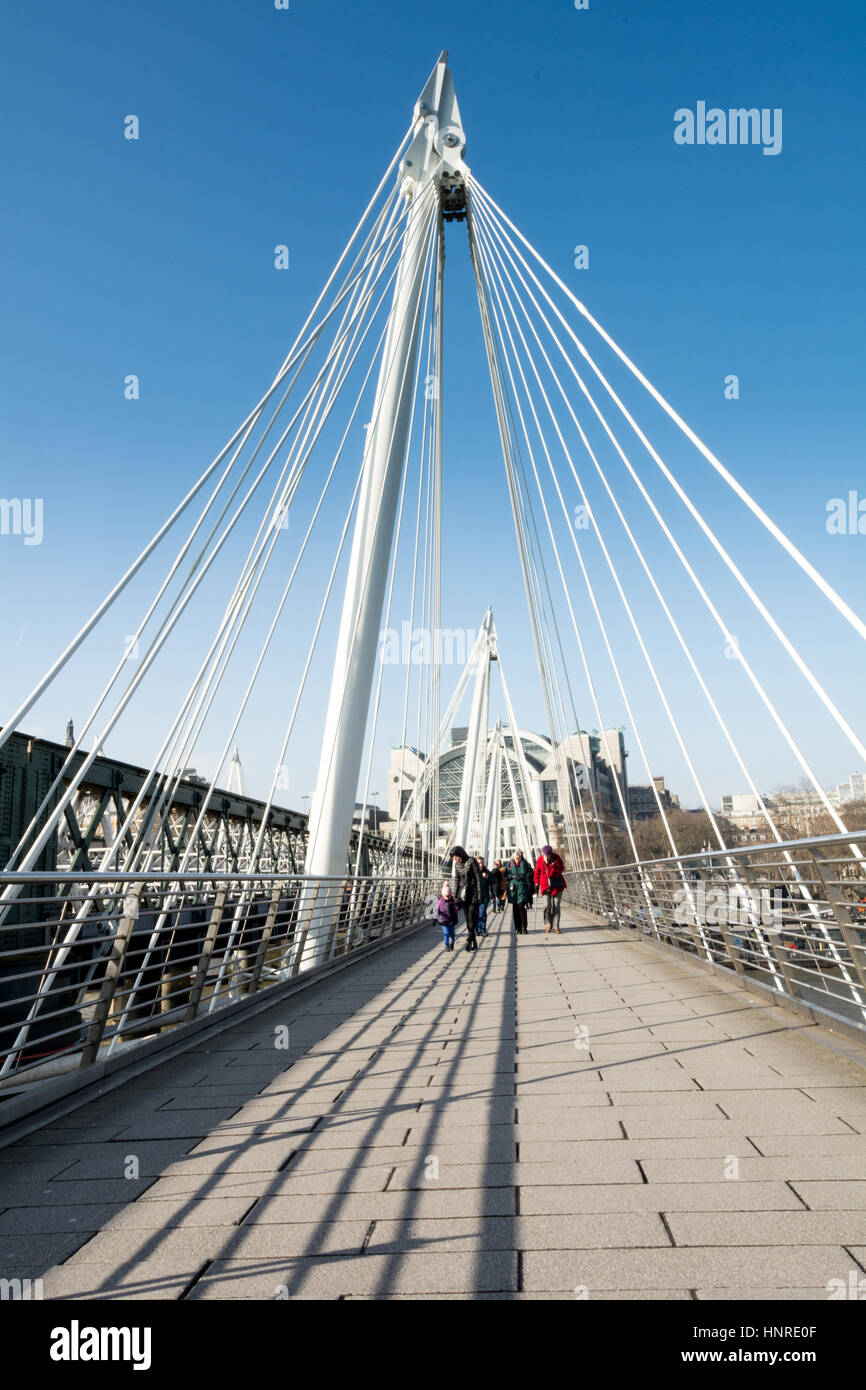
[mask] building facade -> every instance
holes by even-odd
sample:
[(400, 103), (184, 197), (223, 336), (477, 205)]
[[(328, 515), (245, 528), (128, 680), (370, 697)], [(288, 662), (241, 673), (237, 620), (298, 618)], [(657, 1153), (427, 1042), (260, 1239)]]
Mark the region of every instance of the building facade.
[[(512, 768), (511, 777), (503, 765), (500, 793), (501, 803), (499, 857), (504, 857), (520, 846), (528, 854), (535, 846), (521, 844), (521, 819), (529, 831), (533, 812), (538, 814), (550, 843), (563, 843), (567, 832), (579, 836), (594, 833), (596, 813), (605, 824), (622, 825), (621, 796), (628, 806), (627, 755), (622, 729), (606, 729), (606, 738), (594, 732), (579, 731), (557, 744), (535, 732), (521, 729), (516, 731), (529, 776), (529, 806), (517, 772), (517, 745), (514, 732), (506, 726), (501, 732)], [(453, 727), (449, 746), (440, 754), (438, 762), (439, 813), (434, 842), (444, 853), (457, 822), (468, 731), (465, 727)], [(419, 777), (423, 776), (427, 760), (417, 749), (397, 747), (390, 751), (388, 777), (388, 811), (391, 824), (382, 828), (394, 832), (398, 818), (411, 803)], [(493, 732), (489, 732), (483, 772), (479, 771), (476, 786), (488, 787), (491, 769)], [(431, 797), (425, 794), (422, 817), (424, 839), (430, 836)], [(477, 839), (480, 834), (480, 815), (473, 820)], [(515, 815), (514, 795), (521, 815)]]
[(665, 787), (664, 776), (654, 776), (651, 784), (632, 784), (629, 788), (629, 813), (632, 821), (648, 820), (659, 814), (659, 803), (665, 812), (681, 809), (678, 797)]

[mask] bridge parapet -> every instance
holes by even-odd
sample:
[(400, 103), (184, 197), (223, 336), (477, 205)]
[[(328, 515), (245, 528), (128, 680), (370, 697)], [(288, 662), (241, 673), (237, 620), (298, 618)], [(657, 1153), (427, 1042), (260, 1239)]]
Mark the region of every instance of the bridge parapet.
[(571, 876), (577, 902), (584, 910), (598, 914), (620, 929), (630, 929), (739, 976), (866, 1033), (866, 837), (860, 832), (716, 851), (579, 872)]
[[(173, 789), (169, 803), (155, 818), (151, 817), (151, 795), (145, 795), (126, 843), (126, 851), (148, 844), (151, 869), (170, 874), (187, 854), (186, 869), (207, 873), (249, 873), (263, 818), (267, 825), (256, 867), (261, 873), (302, 873), (307, 849), (307, 815), (223, 788), (216, 788), (197, 833), (195, 827), (208, 784), (192, 775), (182, 778)], [(51, 870), (87, 872), (96, 868), (139, 793), (153, 775), (148, 769), (100, 755), (90, 765), (58, 830), (42, 853), (37, 868), (46, 874)], [(7, 863), (19, 842), (25, 840), (31, 818), (54, 779), (65, 767), (65, 785), (78, 771), (86, 755), (80, 751), (71, 755), (64, 745), (14, 732), (0, 751), (0, 862)], [(356, 864), (361, 874), (376, 874), (394, 859), (392, 842), (365, 829), (359, 846), (359, 831), (353, 828), (347, 851), (347, 869)], [(404, 860), (409, 873), (416, 872), (411, 849), (397, 856), (398, 870)], [(36, 828), (45, 824), (44, 814)]]
[[(334, 968), (343, 958), (365, 953), (430, 918), (434, 883), (422, 877), (354, 877), (327, 879), (295, 874), (185, 873), (181, 876), (140, 872), (136, 874), (0, 874), (0, 892), (11, 898), (0, 917), (0, 1097), (69, 1072), (97, 1074), (99, 1068), (161, 1045), (166, 1037), (219, 1020), (230, 1006), (242, 1007), (251, 995), (276, 995), (297, 980)], [(311, 933), (318, 934), (319, 969), (309, 972), (302, 962)], [(303, 893), (316, 891), (318, 908), (313, 924), (299, 910)], [(28, 922), (28, 943), (19, 946), (20, 920)]]

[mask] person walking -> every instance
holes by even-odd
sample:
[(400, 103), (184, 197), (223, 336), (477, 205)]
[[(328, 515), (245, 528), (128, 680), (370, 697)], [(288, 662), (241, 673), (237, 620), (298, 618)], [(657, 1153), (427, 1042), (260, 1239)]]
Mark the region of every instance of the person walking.
[(446, 880), (442, 886), (441, 895), (438, 900), (436, 920), (442, 928), (445, 950), (454, 950), (455, 932), (459, 914), (450, 881)]
[(504, 913), (507, 901), (507, 890), (506, 871), (504, 866), (502, 860), (498, 859), (496, 863), (500, 876), (499, 911)]
[(476, 929), (478, 920), (478, 912), (482, 891), (482, 881), (475, 859), (470, 857), (462, 846), (457, 845), (450, 852), (453, 868), (455, 897), (458, 904), (463, 908), (466, 922), (467, 940), (466, 951), (477, 951)]
[(507, 900), (512, 904), (514, 925), (517, 934), (528, 934), (527, 912), (533, 901), (534, 891), (534, 882), (532, 868), (523, 856), (522, 850), (516, 849), (505, 870), (507, 889)]
[(562, 894), (566, 884), (564, 876), (564, 865), (562, 860), (549, 844), (543, 846), (535, 865), (534, 882), (538, 890), (547, 900), (543, 916), (546, 923), (546, 935), (553, 929), (560, 935), (560, 918)]
[(490, 894), (490, 909), (494, 915), (501, 910), (502, 905), (500, 900), (503, 886), (503, 877), (500, 860), (498, 860), (487, 870)]
[(488, 931), (486, 918), (491, 895), (490, 878), (490, 873), (485, 863), (483, 853), (475, 856), (481, 879), (481, 897), (479, 902), (477, 934), (487, 936)]

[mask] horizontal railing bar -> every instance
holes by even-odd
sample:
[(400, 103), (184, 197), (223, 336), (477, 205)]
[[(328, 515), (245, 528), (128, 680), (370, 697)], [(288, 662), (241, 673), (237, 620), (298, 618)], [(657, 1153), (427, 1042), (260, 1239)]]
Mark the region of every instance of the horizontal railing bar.
[[(713, 848), (667, 858), (639, 861), (575, 871), (575, 876), (615, 873), (630, 870), (648, 870), (668, 865), (674, 867), (691, 862), (702, 862), (755, 855), (776, 853), (782, 856), (775, 867), (790, 869), (791, 865), (784, 857), (786, 852), (819, 847), (841, 846), (862, 843), (866, 846), (866, 831), (851, 831), (831, 835), (812, 837), (781, 842), (754, 843), (725, 849)], [(846, 864), (853, 861), (840, 860)]]
[[(351, 874), (310, 876), (287, 870), (280, 872), (252, 873), (219, 871), (211, 872), (195, 871), (143, 872), (79, 871), (69, 872), (52, 870), (48, 872), (0, 872), (0, 884), (77, 882), (84, 883), (129, 884), (205, 882), (224, 883), (238, 882), (243, 884), (284, 882), (299, 883), (365, 883), (374, 884), (389, 883), (406, 884), (419, 882), (418, 877), (410, 874), (365, 876)], [(47, 901), (43, 898), (27, 900), (36, 903)], [(73, 899), (68, 901), (81, 902), (85, 899)]]

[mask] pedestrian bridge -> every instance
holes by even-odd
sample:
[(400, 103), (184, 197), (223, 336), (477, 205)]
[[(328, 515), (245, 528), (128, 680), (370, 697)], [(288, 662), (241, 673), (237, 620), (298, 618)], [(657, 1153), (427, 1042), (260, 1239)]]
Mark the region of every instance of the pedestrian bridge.
[[(31, 687), (14, 691), (0, 726), (0, 1295), (73, 1299), (492, 1298), (832, 1298), (866, 1286), (866, 837), (841, 790), (824, 788), (819, 767), (866, 766), (866, 741), (846, 715), (866, 623), (645, 375), (471, 171), (452, 77), (443, 52), (414, 108), (408, 128), (271, 383), (149, 539), (124, 536), (123, 574)], [(454, 689), (436, 658), (387, 673), (381, 639), (399, 622), (433, 642), (451, 603), (472, 601), (460, 570), (443, 589), (446, 477), (458, 477), (464, 507), (477, 505), (444, 453), (445, 239), (451, 222), (464, 223), (537, 675), (551, 762), (530, 773), (490, 606)], [(560, 936), (516, 936), (501, 917), (476, 954), (446, 953), (430, 920), (448, 846), (534, 857), (549, 838), (563, 851), (571, 897)], [(388, 838), (368, 833), (376, 752), (400, 729)], [(770, 767), (802, 779), (805, 823), (759, 791)], [(35, 738), (25, 724), (73, 701), (84, 704), (62, 747)], [(721, 786), (747, 788), (749, 839), (715, 809)], [(698, 821), (676, 810), (658, 772), (674, 756)], [(469, 702), (458, 797), (449, 741)], [(257, 764), (255, 799), (243, 790), (238, 743)], [(771, 606), (752, 584), (782, 563)], [(631, 736), (641, 784), (626, 775), (624, 728)], [(122, 737), (144, 765), (118, 760)], [(8, 660), (15, 687), (30, 666)], [(364, 434), (359, 471), (346, 461)]]
[(0, 1154), (0, 1267), (11, 1276), (40, 1280), (49, 1300), (500, 1299), (828, 1299), (866, 1276), (866, 1045), (756, 996), (741, 977), (721, 977), (695, 960), (566, 906), (561, 936), (544, 935), (538, 910), (528, 936), (516, 938), (507, 912), (474, 955), (443, 952), (437, 927), (409, 928), (368, 955), (234, 1020), (229, 1016), (163, 1050), (12, 1126)]

